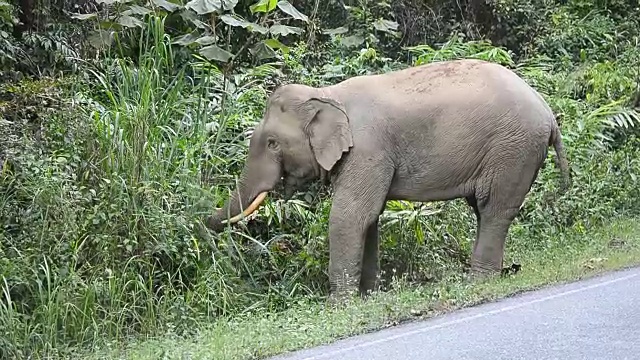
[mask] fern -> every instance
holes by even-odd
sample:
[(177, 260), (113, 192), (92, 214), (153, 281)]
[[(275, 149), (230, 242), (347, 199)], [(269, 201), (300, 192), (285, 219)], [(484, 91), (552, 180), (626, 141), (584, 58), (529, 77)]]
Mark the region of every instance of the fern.
[(621, 99), (602, 106), (593, 111), (587, 115), (587, 122), (594, 121), (600, 123), (601, 127), (599, 132), (595, 135), (602, 141), (599, 146), (610, 146), (614, 144), (617, 138), (621, 137), (625, 137), (634, 133), (640, 126), (640, 112), (636, 109), (624, 106), (626, 99)]

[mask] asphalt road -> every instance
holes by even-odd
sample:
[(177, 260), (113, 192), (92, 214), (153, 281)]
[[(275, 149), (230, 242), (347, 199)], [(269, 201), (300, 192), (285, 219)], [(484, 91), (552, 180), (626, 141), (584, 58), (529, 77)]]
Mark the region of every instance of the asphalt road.
[(611, 273), (586, 280), (527, 293), (499, 301), (461, 310), (423, 321), (398, 326), (373, 333), (341, 340), (330, 345), (313, 348), (273, 358), (273, 360), (318, 360), (322, 359), (343, 360), (459, 360), (467, 359), (490, 360), (584, 360), (613, 360), (640, 359), (640, 267)]

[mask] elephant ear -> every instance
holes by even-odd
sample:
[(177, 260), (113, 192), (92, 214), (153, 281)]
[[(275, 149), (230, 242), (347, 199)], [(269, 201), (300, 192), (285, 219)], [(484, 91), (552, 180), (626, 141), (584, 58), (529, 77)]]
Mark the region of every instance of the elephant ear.
[(353, 141), (348, 118), (346, 111), (340, 103), (328, 98), (312, 98), (307, 101), (305, 105), (311, 108), (312, 119), (304, 126), (309, 137), (312, 150), (317, 161), (326, 171), (330, 171), (336, 163), (349, 148), (353, 146)]

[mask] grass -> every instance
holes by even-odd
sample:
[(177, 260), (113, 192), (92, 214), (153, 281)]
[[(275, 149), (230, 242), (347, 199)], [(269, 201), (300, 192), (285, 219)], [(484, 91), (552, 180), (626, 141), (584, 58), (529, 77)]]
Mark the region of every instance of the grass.
[(83, 356), (87, 359), (102, 358), (145, 359), (259, 359), (290, 351), (329, 343), (340, 338), (365, 333), (407, 321), (432, 317), (460, 308), (475, 305), (550, 285), (592, 276), (603, 272), (640, 264), (640, 225), (637, 218), (621, 218), (587, 234), (582, 230), (569, 233), (546, 249), (518, 253), (518, 257), (522, 259), (522, 270), (515, 275), (474, 282), (465, 280), (459, 273), (451, 273), (448, 278), (436, 284), (414, 287), (409, 287), (400, 280), (392, 292), (376, 294), (365, 300), (355, 299), (342, 307), (329, 307), (324, 304), (302, 299), (298, 304), (281, 313), (265, 313), (246, 314), (241, 318), (218, 321), (192, 338), (184, 338), (169, 336), (133, 342), (121, 349), (116, 346)]

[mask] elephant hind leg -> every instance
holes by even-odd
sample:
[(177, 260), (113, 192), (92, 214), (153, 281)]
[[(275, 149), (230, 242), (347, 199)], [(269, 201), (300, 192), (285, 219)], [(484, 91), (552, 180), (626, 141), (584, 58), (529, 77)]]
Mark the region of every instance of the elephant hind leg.
[(505, 243), (509, 228), (517, 215), (537, 175), (540, 161), (537, 157), (530, 157), (522, 161), (515, 161), (502, 167), (502, 171), (494, 172), (490, 178), (476, 189), (477, 211), (479, 221), (477, 238), (473, 250), (471, 265), (471, 271), (475, 273), (486, 273), (501, 272), (503, 259)]
[(474, 246), (471, 263), (471, 271), (474, 273), (492, 273), (499, 272), (502, 267), (506, 237), (510, 226), (517, 213), (517, 209), (510, 209), (502, 215), (486, 213), (482, 216), (482, 220)]

